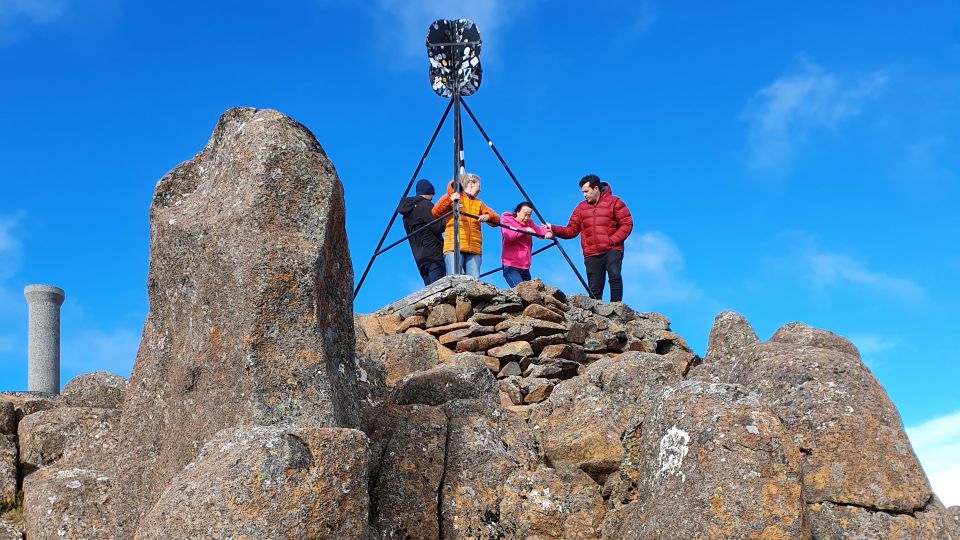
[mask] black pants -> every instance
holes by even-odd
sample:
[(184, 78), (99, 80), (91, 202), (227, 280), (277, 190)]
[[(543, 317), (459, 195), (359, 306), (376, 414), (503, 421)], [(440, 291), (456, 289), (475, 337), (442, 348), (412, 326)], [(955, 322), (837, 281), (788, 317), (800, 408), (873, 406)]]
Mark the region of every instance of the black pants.
[(592, 297), (598, 300), (602, 299), (604, 287), (605, 275), (609, 276), (611, 302), (618, 302), (622, 301), (623, 290), (621, 272), (623, 252), (615, 249), (599, 255), (584, 258), (589, 289)]
[(434, 261), (426, 263), (418, 268), (425, 285), (429, 285), (436, 281), (445, 275), (445, 270), (444, 263), (441, 259), (440, 261)]

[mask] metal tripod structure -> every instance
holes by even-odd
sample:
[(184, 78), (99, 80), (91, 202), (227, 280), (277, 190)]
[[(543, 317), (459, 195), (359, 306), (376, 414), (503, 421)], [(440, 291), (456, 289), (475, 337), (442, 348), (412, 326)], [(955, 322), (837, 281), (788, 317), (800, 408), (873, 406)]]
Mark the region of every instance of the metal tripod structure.
[[(455, 95), (450, 100), (401, 197), (407, 197), (423, 166), (437, 138), (451, 111), (454, 111), (453, 127), (454, 137), (454, 180), (458, 180), (464, 169), (461, 116), (460, 109), (464, 109), (511, 179), (525, 199), (531, 202), (533, 210), (542, 224), (547, 222), (538, 209), (482, 126), (474, 113), (461, 96)], [(399, 209), (395, 209), (379, 241), (354, 290), (354, 298), (356, 298), (376, 258), (380, 255), (418, 233), (435, 222), (453, 215), (454, 223), (454, 251), (455, 273), (460, 274), (462, 270), (459, 266), (460, 253), (459, 244), (459, 222), (461, 215), (459, 201), (455, 201), (453, 211), (418, 229), (385, 247), (383, 245), (399, 213)], [(556, 246), (583, 286), (589, 296), (590, 292), (588, 285), (556, 237), (552, 237), (552, 244), (536, 250), (531, 255), (535, 255)], [(502, 267), (482, 273), (481, 277), (496, 273)]]
[[(461, 109), (465, 110), (524, 198), (532, 204), (532, 208), (541, 223), (547, 223), (463, 98), (472, 95), (479, 87), (482, 73), (479, 58), (481, 44), (479, 32), (473, 22), (467, 19), (461, 19), (456, 21), (442, 20), (435, 21), (429, 29), (426, 43), (431, 63), (430, 73), (434, 91), (442, 97), (449, 97), (449, 102), (401, 197), (406, 198), (452, 109), (453, 111), (453, 181), (455, 192), (463, 192), (459, 179), (465, 171), (462, 130)], [(355, 299), (376, 258), (380, 255), (440, 220), (452, 215), (453, 223), (453, 234), (454, 274), (462, 274), (460, 250), (460, 220), (462, 215), (475, 219), (479, 217), (462, 213), (460, 200), (456, 199), (450, 212), (420, 227), (403, 238), (384, 248), (383, 244), (399, 213), (399, 207), (395, 210), (354, 291)], [(533, 256), (555, 245), (590, 296), (589, 287), (557, 239), (553, 237), (552, 244), (534, 251)], [(498, 226), (539, 237), (535, 234), (503, 225)], [(481, 277), (497, 272), (503, 267), (483, 273)]]

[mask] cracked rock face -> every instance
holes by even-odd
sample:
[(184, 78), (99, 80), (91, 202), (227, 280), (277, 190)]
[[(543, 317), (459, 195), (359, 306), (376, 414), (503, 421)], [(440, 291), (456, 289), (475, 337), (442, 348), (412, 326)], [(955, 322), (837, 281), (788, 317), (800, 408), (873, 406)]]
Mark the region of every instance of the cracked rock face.
[(218, 538), (361, 538), (366, 530), (368, 507), (366, 468), (368, 456), (367, 438), (358, 430), (333, 428), (294, 428), (258, 426), (224, 430), (206, 443), (196, 460), (187, 465), (171, 482), (152, 509), (144, 517), (135, 537), (139, 540), (164, 540), (172, 538), (204, 538), (212, 533)]
[(630, 420), (635, 416), (648, 413), (660, 392), (668, 384), (679, 382), (683, 378), (676, 364), (657, 354), (630, 352), (613, 359), (600, 360), (589, 366), (583, 375), (558, 384), (548, 398), (532, 412), (531, 421), (540, 437), (546, 459), (553, 464), (568, 464), (581, 468), (602, 482), (606, 475), (618, 469), (625, 452), (620, 439)]
[(277, 111), (236, 108), (223, 113), (206, 148), (190, 160), (176, 167), (158, 182), (150, 211), (151, 249), (148, 282), (150, 309), (124, 404), (114, 498), (119, 538), (128, 538), (171, 479), (196, 456), (205, 441), (224, 428), (240, 424), (298, 423), (319, 426), (357, 426), (352, 295), (353, 278), (345, 231), (342, 186), (330, 161), (309, 130)]
[(635, 500), (611, 512), (604, 524), (604, 537), (609, 538), (806, 538), (802, 515), (800, 454), (780, 420), (755, 394), (740, 386), (686, 381), (665, 389), (652, 411), (623, 437), (629, 453), (620, 472), (636, 485)]

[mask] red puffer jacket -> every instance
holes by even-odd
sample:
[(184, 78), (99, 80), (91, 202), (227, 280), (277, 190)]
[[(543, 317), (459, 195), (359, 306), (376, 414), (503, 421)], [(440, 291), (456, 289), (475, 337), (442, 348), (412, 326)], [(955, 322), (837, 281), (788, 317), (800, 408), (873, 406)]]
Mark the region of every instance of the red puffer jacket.
[(581, 235), (581, 242), (584, 258), (599, 255), (612, 250), (623, 251), (623, 243), (632, 231), (633, 223), (631, 214), (623, 201), (612, 194), (612, 189), (604, 181), (601, 185), (601, 193), (597, 203), (592, 205), (585, 201), (581, 202), (574, 210), (566, 227), (553, 224), (552, 231), (558, 237), (568, 239)]

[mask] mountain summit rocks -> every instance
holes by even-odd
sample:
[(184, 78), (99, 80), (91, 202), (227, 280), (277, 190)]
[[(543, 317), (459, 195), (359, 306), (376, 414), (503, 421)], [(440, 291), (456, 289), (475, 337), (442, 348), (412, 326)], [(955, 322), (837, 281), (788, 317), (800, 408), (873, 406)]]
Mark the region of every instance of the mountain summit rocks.
[[(130, 381), (103, 372), (76, 378), (60, 395), (0, 394), (0, 513), (18, 504), (17, 487), (23, 486), (23, 519), (28, 539), (262, 538), (411, 539), (911, 539), (960, 540), (957, 506), (946, 510), (933, 494), (891, 402), (848, 339), (801, 323), (789, 323), (763, 342), (742, 314), (721, 312), (711, 331), (705, 359), (697, 356), (663, 316), (565, 293), (536, 279), (505, 290), (466, 276), (449, 276), (371, 314), (352, 315), (352, 271), (345, 236), (342, 186), (324, 151), (306, 128), (273, 110), (233, 109), (223, 114), (205, 150), (160, 179), (151, 208), (150, 309)], [(0, 516), (0, 538), (22, 538)]]

